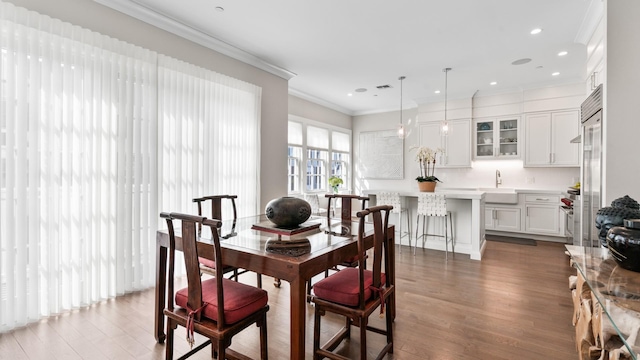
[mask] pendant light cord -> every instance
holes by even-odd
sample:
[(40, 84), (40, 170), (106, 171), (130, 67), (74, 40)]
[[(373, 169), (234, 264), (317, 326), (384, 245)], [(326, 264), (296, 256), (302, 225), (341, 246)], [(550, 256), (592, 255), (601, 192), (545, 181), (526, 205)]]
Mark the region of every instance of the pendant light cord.
[(403, 105), (402, 107), (403, 101), (403, 81), (405, 78), (405, 76), (400, 76), (399, 79), (401, 83), (401, 87), (400, 90), (401, 94), (400, 99), (400, 126), (404, 125), (403, 124), (403, 120), (402, 116), (403, 112)]
[(445, 72), (445, 90), (444, 109), (444, 120), (446, 123), (447, 119), (447, 105), (448, 85), (448, 71), (452, 70), (450, 69), (452, 68), (446, 68), (442, 70)]

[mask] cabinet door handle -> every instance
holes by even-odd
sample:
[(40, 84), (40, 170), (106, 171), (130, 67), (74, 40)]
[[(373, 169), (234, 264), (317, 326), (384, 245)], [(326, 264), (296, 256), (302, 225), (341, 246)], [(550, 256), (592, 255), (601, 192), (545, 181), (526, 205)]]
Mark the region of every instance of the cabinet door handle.
[(492, 210), (492, 217), (493, 219), (497, 219), (497, 210), (493, 209), (495, 210)]
[(549, 201), (549, 198), (536, 198), (536, 201)]
[(551, 163), (555, 163), (555, 153), (552, 153), (551, 155), (551, 159), (552, 159)]

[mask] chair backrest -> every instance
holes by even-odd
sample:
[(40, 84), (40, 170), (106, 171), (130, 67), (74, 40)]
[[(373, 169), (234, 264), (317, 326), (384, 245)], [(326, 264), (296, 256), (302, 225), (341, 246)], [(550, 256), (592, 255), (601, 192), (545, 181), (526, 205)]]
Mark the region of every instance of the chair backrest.
[[(167, 221), (170, 242), (169, 249), (168, 286), (167, 309), (174, 311), (174, 278), (175, 262), (176, 240), (174, 219), (180, 221), (181, 242), (187, 276), (188, 288), (188, 312), (199, 309), (203, 306), (202, 295), (202, 287), (199, 262), (199, 248), (206, 245), (198, 241), (198, 234), (197, 225), (209, 226), (213, 245), (213, 258), (216, 264), (223, 264), (220, 248), (220, 242), (218, 234), (218, 230), (221, 225), (221, 221), (193, 215), (177, 213), (163, 213), (159, 215)], [(215, 266), (215, 274), (217, 289), (217, 297), (218, 315), (217, 325), (220, 330), (225, 326), (224, 313), (223, 274), (223, 266)], [(195, 320), (200, 321), (200, 312), (195, 314)]]
[[(368, 208), (357, 213), (356, 215), (359, 219), (358, 242), (358, 250), (359, 264), (364, 264), (365, 258), (365, 252), (368, 250), (364, 241), (366, 217), (370, 216), (370, 221), (373, 225), (373, 265), (371, 269), (373, 276), (372, 289), (382, 289), (383, 285), (389, 288), (393, 277), (391, 273), (391, 261), (395, 261), (390, 257), (390, 250), (391, 247), (388, 243), (390, 239), (387, 235), (389, 214), (393, 207), (388, 205), (383, 205)], [(365, 292), (364, 283), (364, 266), (359, 266), (359, 307), (364, 310), (365, 301), (364, 296)], [(381, 283), (382, 263), (385, 267), (386, 279), (385, 285)]]
[(197, 203), (199, 216), (206, 216), (206, 214), (203, 214), (203, 203), (207, 201), (211, 201), (211, 211), (210, 218), (213, 219), (222, 220), (222, 199), (229, 199), (231, 202), (233, 210), (233, 220), (237, 219), (237, 212), (236, 208), (235, 199), (237, 199), (237, 195), (215, 195), (211, 196), (207, 196), (199, 198), (194, 198), (193, 202)]
[(392, 212), (400, 212), (402, 209), (400, 196), (398, 192), (381, 192), (376, 194), (376, 205), (387, 205), (394, 206)]
[(304, 194), (304, 200), (308, 202), (310, 205), (312, 214), (318, 214), (320, 207), (319, 196), (316, 194)]
[[(222, 213), (222, 199), (229, 199), (232, 205), (234, 225), (237, 220), (237, 211), (235, 201), (237, 199), (237, 195), (213, 195), (199, 198), (194, 198), (193, 202), (197, 203), (198, 215), (205, 218), (208, 214), (204, 214), (203, 206), (206, 201), (211, 201), (211, 211), (210, 215), (209, 215), (211, 219), (223, 220)], [(198, 224), (198, 230), (201, 231), (202, 223)]]
[[(328, 198), (328, 204), (327, 208), (331, 210), (331, 199), (341, 199), (341, 206), (342, 204), (341, 213), (341, 219), (346, 222), (346, 221), (350, 222), (352, 215), (352, 200), (358, 200), (362, 201), (361, 210), (364, 210), (366, 207), (366, 201), (370, 200), (368, 196), (363, 196), (348, 194), (325, 194), (325, 197)], [(327, 219), (331, 218), (330, 217), (330, 211), (327, 212)]]
[(447, 212), (447, 204), (445, 195), (441, 194), (427, 193), (420, 193), (418, 196), (418, 204), (417, 213), (418, 215), (435, 216), (446, 216)]

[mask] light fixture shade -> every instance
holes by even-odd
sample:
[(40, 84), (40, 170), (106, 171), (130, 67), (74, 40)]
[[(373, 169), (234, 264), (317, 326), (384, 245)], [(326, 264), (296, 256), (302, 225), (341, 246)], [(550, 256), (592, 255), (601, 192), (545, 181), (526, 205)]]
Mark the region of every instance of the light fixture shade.
[(397, 127), (396, 131), (397, 135), (400, 139), (404, 139), (406, 136), (406, 130), (403, 124), (399, 124)]
[(444, 120), (441, 123), (440, 127), (440, 131), (441, 135), (446, 136), (450, 134), (451, 129), (448, 121)]

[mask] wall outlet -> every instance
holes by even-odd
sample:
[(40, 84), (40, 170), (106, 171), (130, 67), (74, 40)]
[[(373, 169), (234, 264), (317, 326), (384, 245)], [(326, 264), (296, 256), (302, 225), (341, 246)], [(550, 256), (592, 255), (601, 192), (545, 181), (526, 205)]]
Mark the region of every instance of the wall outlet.
[(535, 183), (535, 177), (528, 177), (526, 178), (526, 182), (527, 184), (531, 184)]

